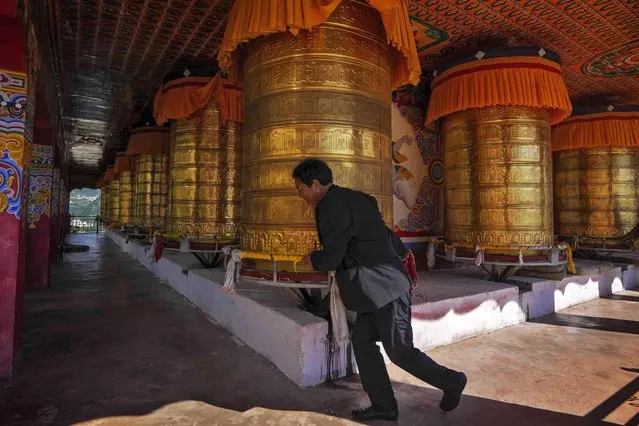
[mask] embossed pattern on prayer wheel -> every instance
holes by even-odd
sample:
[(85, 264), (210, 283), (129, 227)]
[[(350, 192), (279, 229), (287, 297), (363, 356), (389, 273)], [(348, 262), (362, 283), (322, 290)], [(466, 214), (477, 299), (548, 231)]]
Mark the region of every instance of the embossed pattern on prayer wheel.
[(110, 191), (111, 187), (111, 181), (105, 182), (101, 190), (101, 207), (103, 206), (102, 220), (104, 224), (108, 224), (110, 221), (110, 213), (111, 215), (110, 206), (110, 201), (111, 195)]
[(296, 37), (287, 32), (270, 35), (250, 41), (244, 65), (245, 119), (242, 225), (241, 245), (244, 250), (275, 254), (302, 255), (317, 246), (313, 209), (297, 196), (291, 174), (298, 161), (311, 156), (325, 160), (332, 169), (335, 184), (364, 191), (376, 197), (385, 220), (392, 225), (392, 207), (390, 121), (390, 55), (379, 13), (363, 1), (343, 1), (327, 22), (309, 31), (300, 31)]
[(133, 171), (124, 171), (119, 174), (120, 212), (120, 223), (123, 225), (132, 225), (131, 219), (132, 219), (134, 195), (133, 190)]
[(213, 99), (208, 105), (188, 118), (173, 121), (171, 125), (169, 163), (169, 212), (167, 220), (167, 236), (174, 238), (186, 238), (209, 239), (217, 237), (222, 242), (234, 240), (239, 236), (241, 189), (241, 125), (234, 122), (221, 120), (219, 108)]
[(621, 237), (630, 231), (639, 221), (639, 147), (614, 147), (606, 146), (559, 151), (554, 154), (554, 200), (556, 231), (560, 236), (591, 237)]
[(156, 229), (164, 229), (166, 222), (166, 214), (168, 202), (168, 156), (165, 154), (141, 154), (136, 156), (136, 162), (135, 171), (136, 173), (135, 184), (134, 225)]
[(474, 247), (478, 245), (493, 253), (512, 250), (549, 247), (553, 242), (552, 172), (549, 115), (545, 110), (521, 107), (492, 107), (480, 109), (473, 109), (449, 115), (443, 119), (441, 130), (444, 145), (445, 195), (445, 236), (447, 243), (456, 247)]
[(118, 226), (121, 224), (120, 217), (120, 183), (118, 178), (114, 178), (110, 183), (110, 197), (109, 201), (110, 215), (109, 220), (111, 225)]

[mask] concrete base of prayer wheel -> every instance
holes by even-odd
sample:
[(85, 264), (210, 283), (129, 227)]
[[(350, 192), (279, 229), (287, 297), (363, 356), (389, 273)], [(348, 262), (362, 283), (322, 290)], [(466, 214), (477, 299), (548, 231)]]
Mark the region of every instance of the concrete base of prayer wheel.
[(239, 239), (231, 240), (222, 240), (206, 239), (188, 238), (180, 240), (173, 238), (169, 238), (165, 237), (163, 245), (167, 248), (172, 249), (180, 249), (184, 251), (193, 250), (206, 250), (204, 251), (219, 250), (228, 245), (235, 245), (239, 244)]
[(298, 272), (282, 270), (279, 267), (275, 275), (272, 267), (270, 269), (265, 269), (265, 265), (261, 265), (258, 268), (249, 266), (253, 263), (251, 262), (245, 262), (240, 271), (241, 276), (269, 281), (274, 279), (274, 274), (278, 282), (318, 282), (328, 282), (327, 274), (325, 273), (315, 271), (303, 272), (298, 270)]
[(445, 235), (446, 244), (472, 259), (476, 258), (476, 249), (482, 249), (484, 261), (494, 261), (506, 263), (519, 263), (520, 257), (532, 261), (548, 259), (548, 251), (553, 245), (552, 176), (549, 115), (545, 110), (520, 107), (492, 107), (469, 110), (449, 115), (442, 120), (442, 134), (444, 143), (445, 159), (444, 163), (446, 192)]
[[(337, 8), (327, 22), (295, 36), (288, 32), (265, 36), (248, 42), (244, 58), (245, 122), (243, 150), (244, 160), (241, 250), (273, 255), (301, 256), (320, 245), (315, 229), (313, 209), (298, 197), (291, 174), (297, 163), (308, 157), (321, 158), (329, 164), (336, 184), (364, 191), (376, 197), (387, 224), (392, 225), (392, 207), (390, 121), (390, 48), (386, 42), (379, 13), (366, 3), (359, 1), (344, 1)], [(278, 269), (287, 273), (291, 279), (297, 280), (296, 273), (312, 272), (308, 265), (279, 262)], [(273, 265), (270, 261), (243, 259), (243, 266), (267, 274), (272, 273)]]
[(639, 147), (593, 147), (555, 152), (554, 157), (554, 192), (555, 230), (561, 239), (575, 240), (579, 249), (622, 251), (633, 249), (635, 245), (630, 241), (623, 241), (622, 237), (631, 231), (639, 221)]

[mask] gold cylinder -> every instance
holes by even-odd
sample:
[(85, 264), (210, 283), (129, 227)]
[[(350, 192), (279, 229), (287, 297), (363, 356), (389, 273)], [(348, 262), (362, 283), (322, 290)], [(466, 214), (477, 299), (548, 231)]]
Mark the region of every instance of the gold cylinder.
[(164, 229), (166, 224), (166, 217), (168, 194), (168, 156), (165, 154), (141, 154), (136, 156), (135, 174), (136, 172), (134, 195), (135, 193), (134, 212), (133, 222), (138, 226), (153, 229)]
[(441, 132), (444, 146), (445, 202), (445, 237), (448, 244), (457, 247), (473, 248), (477, 245), (485, 248), (487, 252), (510, 254), (512, 250), (542, 248), (550, 247), (553, 241), (552, 174), (549, 114), (546, 110), (521, 107), (490, 107), (481, 109), (472, 109), (452, 114), (442, 120)]
[(167, 223), (167, 237), (176, 239), (189, 238), (204, 240), (216, 238), (221, 242), (235, 241), (239, 236), (241, 189), (241, 153), (240, 148), (241, 126), (234, 122), (222, 120), (215, 100), (211, 100), (205, 108), (199, 110), (188, 118), (172, 121), (170, 134), (169, 175), (169, 205)]
[(131, 219), (132, 219), (134, 195), (133, 190), (133, 172), (128, 170), (120, 173), (119, 176), (119, 191), (120, 197), (119, 201), (120, 207), (120, 223), (124, 226), (131, 225)]
[(639, 147), (615, 147), (607, 146), (559, 151), (554, 154), (554, 200), (556, 233), (561, 236), (611, 238), (625, 236), (639, 221)]
[(104, 204), (104, 210), (103, 223), (107, 226), (110, 222), (111, 211), (110, 207), (111, 189), (111, 182), (109, 181), (104, 183), (102, 190), (102, 201)]
[(108, 192), (109, 182), (104, 182), (100, 190), (100, 207), (99, 212), (101, 221), (104, 223), (107, 219), (108, 199), (109, 195)]
[(365, 1), (342, 1), (326, 23), (294, 36), (288, 32), (274, 34), (253, 40), (248, 45), (244, 63), (245, 119), (242, 225), (241, 246), (246, 250), (275, 254), (302, 255), (319, 245), (315, 229), (313, 209), (298, 197), (291, 175), (293, 169), (300, 160), (310, 156), (324, 159), (332, 169), (335, 184), (364, 191), (376, 197), (386, 222), (392, 224), (392, 205), (390, 130), (391, 65), (390, 55), (379, 13)]
[(113, 226), (117, 226), (121, 225), (120, 216), (120, 185), (119, 178), (114, 178), (110, 183), (110, 195), (109, 202), (110, 212), (109, 223)]

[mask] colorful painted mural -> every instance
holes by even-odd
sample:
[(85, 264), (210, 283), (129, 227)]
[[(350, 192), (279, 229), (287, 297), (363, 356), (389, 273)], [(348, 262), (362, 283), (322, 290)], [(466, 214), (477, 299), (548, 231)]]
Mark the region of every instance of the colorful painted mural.
[(437, 127), (424, 128), (423, 123), (425, 112), (425, 95), (417, 89), (408, 87), (395, 93), (392, 108), (392, 145), (393, 169), (392, 173), (394, 198), (393, 202), (394, 230), (411, 249), (424, 249), (432, 236), (439, 236), (443, 231), (443, 181), (442, 150), (438, 140)]
[(34, 228), (42, 215), (50, 216), (51, 204), (51, 195), (53, 179), (53, 147), (41, 145), (33, 145), (30, 167), (27, 219), (30, 228)]
[(23, 177), (25, 165), (29, 158), (25, 136), (27, 100), (27, 85), (26, 74), (9, 71), (0, 69), (0, 214), (11, 214), (17, 219), (21, 219), (23, 196)]

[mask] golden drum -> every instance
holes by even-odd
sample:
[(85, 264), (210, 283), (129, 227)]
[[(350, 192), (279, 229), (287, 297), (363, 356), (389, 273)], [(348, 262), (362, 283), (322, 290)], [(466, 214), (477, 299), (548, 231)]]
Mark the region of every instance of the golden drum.
[(206, 107), (198, 111), (189, 118), (172, 121), (170, 134), (169, 211), (167, 222), (167, 236), (178, 239), (187, 237), (201, 239), (219, 238), (221, 242), (235, 240), (239, 236), (241, 189), (241, 125), (237, 123), (221, 120), (219, 108), (213, 99)]
[(590, 237), (621, 237), (628, 233), (639, 221), (639, 147), (595, 147), (555, 152), (554, 161), (554, 203), (556, 223), (556, 232), (561, 236)]
[(132, 225), (131, 219), (132, 219), (134, 195), (133, 192), (133, 172), (129, 171), (124, 171), (119, 174), (119, 181), (120, 189), (119, 187), (120, 199), (120, 224), (125, 225)]
[(135, 225), (147, 228), (158, 229), (164, 229), (166, 222), (166, 215), (168, 196), (168, 156), (165, 154), (141, 154), (136, 156), (136, 160), (135, 173), (136, 173), (135, 184), (134, 220)]
[(100, 208), (99, 212), (101, 221), (104, 222), (108, 221), (107, 215), (108, 209), (108, 202), (109, 194), (108, 190), (111, 182), (104, 182), (100, 191)]
[(444, 167), (445, 179), (445, 237), (449, 245), (471, 248), (477, 245), (492, 253), (511, 253), (507, 250), (550, 247), (553, 241), (552, 174), (549, 114), (545, 110), (520, 107), (490, 107), (481, 109), (473, 109), (449, 115), (443, 119), (441, 130), (445, 155)]
[(104, 205), (104, 211), (103, 222), (105, 225), (110, 223), (111, 211), (110, 203), (111, 199), (111, 181), (104, 183), (102, 190), (102, 198), (101, 200)]
[(118, 179), (115, 179), (110, 182), (110, 189), (109, 191), (110, 195), (109, 200), (110, 219), (109, 223), (113, 226), (117, 226), (121, 224), (120, 217), (120, 183)]
[(243, 196), (241, 246), (246, 250), (275, 254), (302, 255), (318, 246), (313, 209), (298, 197), (291, 175), (293, 169), (300, 160), (310, 156), (321, 158), (331, 166), (336, 184), (364, 191), (376, 197), (386, 222), (392, 225), (392, 208), (390, 120), (390, 48), (387, 44), (379, 13), (364, 1), (345, 1), (340, 4), (327, 22), (295, 36), (287, 32), (270, 35), (251, 41), (248, 45), (244, 67), (245, 113)]

